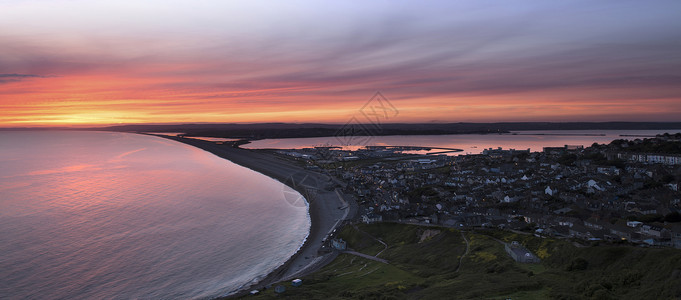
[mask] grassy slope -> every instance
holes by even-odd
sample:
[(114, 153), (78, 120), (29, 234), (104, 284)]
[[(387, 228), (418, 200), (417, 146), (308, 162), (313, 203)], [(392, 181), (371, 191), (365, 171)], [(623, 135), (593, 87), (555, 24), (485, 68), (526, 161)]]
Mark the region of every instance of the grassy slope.
[[(345, 254), (340, 256), (331, 264), (314, 274), (303, 278), (303, 287), (293, 287), (286, 282), (287, 292), (277, 296), (270, 289), (260, 295), (245, 297), (256, 299), (282, 298), (291, 299), (447, 299), (544, 299), (548, 298), (573, 299), (669, 299), (681, 297), (681, 251), (672, 249), (647, 249), (624, 246), (607, 245), (584, 248), (577, 248), (565, 241), (532, 237), (497, 231), (465, 233), (470, 242), (470, 253), (464, 257), (460, 271), (456, 272), (460, 257), (465, 251), (466, 247), (459, 231), (449, 229), (420, 227), (409, 225), (384, 223), (358, 226), (364, 233), (347, 226), (341, 234), (351, 248), (373, 256), (384, 248), (366, 233), (384, 240), (390, 248), (379, 256), (390, 261), (388, 265)], [(518, 240), (543, 259), (542, 264), (529, 265), (516, 263), (504, 252), (503, 246), (489, 236), (509, 241)], [(420, 234), (427, 229), (439, 229), (441, 233), (419, 244)]]

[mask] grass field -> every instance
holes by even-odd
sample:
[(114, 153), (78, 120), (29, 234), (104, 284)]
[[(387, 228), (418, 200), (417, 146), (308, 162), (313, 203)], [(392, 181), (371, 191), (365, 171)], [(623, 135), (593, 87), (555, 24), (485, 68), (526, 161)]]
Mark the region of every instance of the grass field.
[[(302, 286), (293, 288), (289, 282), (282, 283), (288, 290), (278, 295), (271, 289), (263, 291), (260, 295), (243, 297), (256, 299), (436, 299), (681, 299), (681, 251), (673, 249), (651, 249), (620, 245), (605, 245), (577, 248), (567, 241), (540, 238), (501, 231), (463, 232), (469, 242), (469, 253), (461, 259), (466, 250), (466, 244), (459, 230), (387, 223), (369, 225), (347, 226), (340, 234), (352, 249), (370, 255), (375, 255), (385, 248), (373, 237), (383, 240), (389, 247), (378, 257), (389, 260), (389, 265), (343, 253), (333, 262), (314, 274), (304, 277)], [(515, 262), (505, 253), (504, 246), (494, 238), (505, 241), (517, 240), (543, 259), (541, 264), (523, 264)], [(426, 230), (433, 230), (424, 236)]]

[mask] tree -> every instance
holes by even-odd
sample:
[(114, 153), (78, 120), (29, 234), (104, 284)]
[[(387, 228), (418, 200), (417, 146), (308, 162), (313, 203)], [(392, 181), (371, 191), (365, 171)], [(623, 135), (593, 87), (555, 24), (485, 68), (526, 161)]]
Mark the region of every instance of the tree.
[(666, 174), (662, 177), (661, 181), (667, 184), (670, 183), (675, 180), (675, 176), (670, 174)]
[(678, 212), (672, 212), (664, 216), (664, 221), (674, 223), (681, 222), (681, 214)]

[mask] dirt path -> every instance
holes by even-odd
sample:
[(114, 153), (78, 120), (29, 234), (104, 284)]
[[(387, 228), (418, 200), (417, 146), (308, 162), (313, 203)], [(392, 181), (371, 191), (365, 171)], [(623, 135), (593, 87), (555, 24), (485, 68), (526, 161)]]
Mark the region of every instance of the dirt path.
[(388, 249), (388, 247), (386, 243), (379, 239), (376, 239), (378, 242), (384, 245), (384, 249), (379, 252), (375, 255), (377, 257), (386, 250)]
[(463, 231), (460, 231), (461, 235), (464, 240), (466, 244), (466, 249), (462, 256), (460, 257), (459, 262), (459, 263), (455, 272), (459, 272), (463, 262), (463, 258), (469, 253), (470, 249), (470, 244)]
[(388, 264), (388, 262), (387, 260), (361, 253), (354, 251), (343, 251), (342, 253), (354, 255), (364, 258), (379, 262), (381, 263)]

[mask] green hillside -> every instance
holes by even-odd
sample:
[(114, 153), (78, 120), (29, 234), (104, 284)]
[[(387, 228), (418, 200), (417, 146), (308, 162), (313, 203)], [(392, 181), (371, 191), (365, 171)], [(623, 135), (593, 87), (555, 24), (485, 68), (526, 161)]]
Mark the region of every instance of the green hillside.
[[(250, 299), (497, 299), (670, 299), (681, 298), (681, 251), (672, 249), (659, 249), (639, 248), (622, 245), (606, 245), (577, 247), (564, 240), (545, 239), (499, 231), (475, 232), (462, 232), (452, 229), (385, 223), (367, 225), (347, 226), (340, 234), (352, 249), (373, 256), (386, 248), (373, 237), (385, 242), (389, 247), (378, 256), (388, 260), (389, 265), (348, 254), (342, 254), (331, 264), (312, 275), (302, 278), (304, 283), (302, 287), (292, 287), (290, 283), (283, 283), (287, 289), (283, 294), (275, 294), (271, 288), (256, 296), (244, 296)], [(520, 242), (542, 259), (542, 264), (523, 264), (515, 262), (506, 253), (500, 240)], [(469, 252), (465, 255), (467, 247), (463, 235), (469, 242)]]

